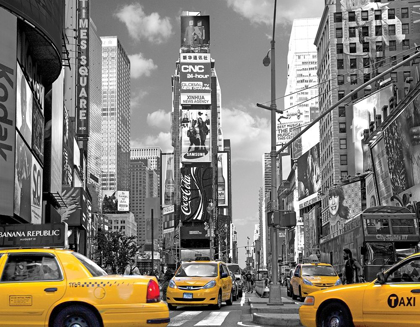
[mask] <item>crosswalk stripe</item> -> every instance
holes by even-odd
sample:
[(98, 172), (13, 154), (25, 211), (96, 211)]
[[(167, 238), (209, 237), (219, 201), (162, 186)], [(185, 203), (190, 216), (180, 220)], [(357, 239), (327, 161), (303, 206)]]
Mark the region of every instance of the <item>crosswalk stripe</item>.
[(194, 325), (197, 326), (221, 326), (227, 316), (230, 312), (212, 312), (205, 318), (207, 319), (202, 320), (196, 324)]
[(180, 326), (184, 324), (184, 323), (188, 321), (195, 316), (196, 316), (202, 313), (202, 311), (186, 311), (172, 318), (171, 316), (170, 321), (170, 322), (168, 326)]

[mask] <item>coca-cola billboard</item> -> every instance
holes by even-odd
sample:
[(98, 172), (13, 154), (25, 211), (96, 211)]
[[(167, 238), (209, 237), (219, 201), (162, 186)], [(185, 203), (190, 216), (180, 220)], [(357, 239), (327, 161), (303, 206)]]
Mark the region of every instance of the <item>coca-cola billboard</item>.
[(207, 212), (207, 208), (209, 201), (212, 197), (212, 167), (184, 167), (181, 171), (181, 204), (181, 222), (200, 221), (209, 221), (209, 213)]

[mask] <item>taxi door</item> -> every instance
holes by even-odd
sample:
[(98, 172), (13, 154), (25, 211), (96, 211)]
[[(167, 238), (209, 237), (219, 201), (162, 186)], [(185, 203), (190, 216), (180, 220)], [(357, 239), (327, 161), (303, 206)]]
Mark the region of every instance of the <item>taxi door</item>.
[[(232, 280), (229, 274), (229, 272), (226, 266), (222, 264), (220, 264), (220, 270), (219, 268), (220, 274), (220, 278), (222, 285), (222, 297), (223, 301), (231, 299), (230, 298), (232, 286)], [(222, 273), (228, 274), (226, 275), (229, 277), (222, 278)]]
[(392, 325), (401, 327), (418, 325), (420, 318), (420, 283), (418, 279), (419, 275), (416, 268), (420, 268), (420, 257), (407, 260), (390, 272), (385, 284), (374, 283), (368, 286), (365, 291), (363, 302), (363, 315), (366, 326), (379, 326)]
[[(48, 318), (47, 315), (53, 304), (60, 300), (65, 293), (66, 285), (63, 273), (54, 255), (50, 253), (13, 253), (4, 256), (0, 260), (0, 326), (31, 326), (35, 325), (44, 326)], [(44, 274), (43, 270), (39, 270), (45, 262), (51, 267), (57, 267), (56, 274)]]

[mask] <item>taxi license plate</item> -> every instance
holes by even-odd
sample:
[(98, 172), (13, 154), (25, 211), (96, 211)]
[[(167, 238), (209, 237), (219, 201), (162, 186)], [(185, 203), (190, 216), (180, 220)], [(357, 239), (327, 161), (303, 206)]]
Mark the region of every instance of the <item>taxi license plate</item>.
[(184, 299), (192, 299), (193, 298), (193, 294), (191, 293), (184, 293), (183, 296)]

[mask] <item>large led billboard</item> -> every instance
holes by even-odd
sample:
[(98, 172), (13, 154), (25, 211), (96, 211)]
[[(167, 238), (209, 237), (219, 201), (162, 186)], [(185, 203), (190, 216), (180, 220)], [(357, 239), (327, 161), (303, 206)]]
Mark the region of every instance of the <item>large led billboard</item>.
[[(173, 208), (174, 203), (175, 191), (174, 168), (174, 153), (162, 153), (161, 160), (161, 165), (162, 173), (161, 171), (162, 180), (161, 195), (162, 203), (162, 207), (167, 207), (172, 206)], [(174, 210), (169, 212), (164, 210), (164, 213), (168, 214)]]
[(298, 158), (298, 199), (301, 200), (313, 194), (318, 192), (321, 188), (321, 173), (320, 164), (319, 147), (319, 142)]
[(211, 105), (211, 57), (209, 53), (180, 53), (180, 101), (181, 105)]
[(208, 47), (210, 43), (210, 21), (209, 16), (181, 16), (181, 46), (189, 48), (192, 47)]
[(212, 150), (211, 141), (211, 123), (210, 119), (211, 115), (211, 110), (199, 110), (195, 109), (193, 110), (182, 110), (180, 115), (182, 115), (180, 128), (181, 132), (181, 162), (185, 163), (206, 162), (210, 162)]
[(351, 124), (352, 128), (351, 141), (352, 146), (349, 150), (354, 151), (353, 160), (356, 173), (363, 173), (364, 169), (367, 165), (367, 158), (363, 157), (364, 130), (369, 128), (371, 123), (375, 123), (376, 117), (380, 115), (383, 121), (384, 115), (384, 109), (389, 111), (389, 107), (390, 99), (394, 96), (392, 84), (381, 89), (377, 92), (361, 100), (353, 105), (353, 118)]
[(180, 217), (182, 222), (207, 221), (209, 220), (209, 214), (207, 211), (209, 200), (212, 199), (212, 176), (213, 178), (212, 167), (203, 167), (201, 166), (197, 167), (187, 166), (181, 169), (181, 190)]
[(1, 8), (0, 9), (0, 37), (2, 44), (0, 48), (0, 62), (2, 66), (3, 76), (0, 80), (1, 95), (0, 100), (0, 110), (2, 137), (0, 141), (0, 202), (0, 215), (13, 216), (14, 181), (15, 161), (15, 140), (16, 134), (15, 129), (16, 119), (15, 121), (16, 109), (16, 82), (17, 78), (16, 73), (16, 55), (17, 39), (16, 41), (17, 27), (16, 16)]
[(217, 207), (227, 207), (229, 203), (229, 177), (228, 175), (229, 171), (228, 162), (229, 164), (228, 157), (228, 152), (219, 152), (217, 155), (218, 158), (217, 163), (218, 167), (217, 172), (217, 196), (218, 194), (217, 203)]

